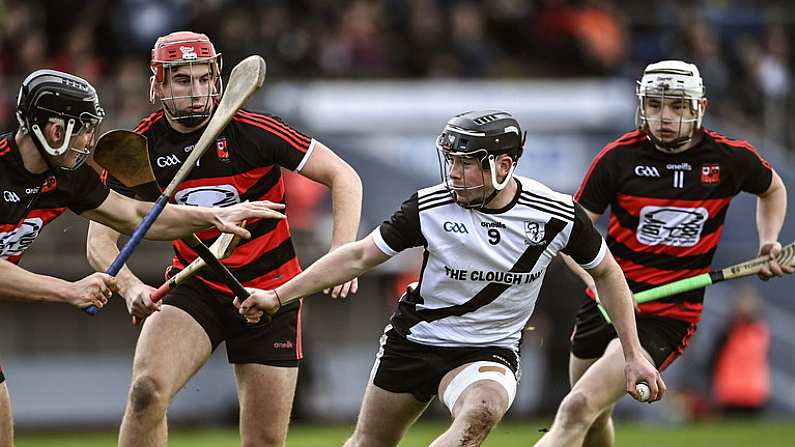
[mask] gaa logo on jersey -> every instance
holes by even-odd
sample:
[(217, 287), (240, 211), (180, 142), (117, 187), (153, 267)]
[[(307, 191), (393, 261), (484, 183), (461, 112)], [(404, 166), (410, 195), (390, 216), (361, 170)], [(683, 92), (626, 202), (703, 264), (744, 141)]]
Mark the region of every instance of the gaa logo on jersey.
[(3, 198), (5, 202), (13, 203), (17, 203), (21, 200), (19, 196), (16, 192), (7, 190), (3, 191)]
[(525, 233), (526, 237), (525, 242), (526, 245), (540, 245), (544, 243), (545, 231), (543, 223), (532, 221), (525, 221)]
[(449, 233), (454, 233), (467, 234), (469, 233), (466, 227), (463, 223), (447, 221), (443, 225), (443, 230)]
[(702, 184), (715, 184), (719, 182), (720, 178), (720, 165), (716, 163), (711, 164), (705, 164), (701, 166), (701, 174), (700, 179)]
[(225, 137), (219, 137), (216, 142), (216, 153), (219, 160), (223, 162), (230, 162), (227, 141)]

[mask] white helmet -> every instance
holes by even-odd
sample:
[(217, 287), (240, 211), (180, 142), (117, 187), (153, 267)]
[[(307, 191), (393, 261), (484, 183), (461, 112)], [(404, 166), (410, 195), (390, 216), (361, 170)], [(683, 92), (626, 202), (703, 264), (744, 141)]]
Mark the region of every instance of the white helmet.
[(701, 129), (703, 117), (703, 110), (698, 104), (705, 96), (705, 88), (698, 69), (695, 65), (677, 60), (667, 60), (650, 64), (645, 68), (641, 80), (637, 82), (636, 92), (639, 102), (636, 117), (636, 123), (640, 129), (646, 128), (649, 120), (644, 111), (644, 100), (649, 97), (662, 98), (678, 98), (687, 101), (696, 118), (688, 119), (681, 119), (680, 124), (691, 122), (695, 123), (689, 135), (677, 138), (670, 142), (662, 142), (648, 132), (649, 138), (660, 148), (673, 151), (690, 142), (696, 130)]

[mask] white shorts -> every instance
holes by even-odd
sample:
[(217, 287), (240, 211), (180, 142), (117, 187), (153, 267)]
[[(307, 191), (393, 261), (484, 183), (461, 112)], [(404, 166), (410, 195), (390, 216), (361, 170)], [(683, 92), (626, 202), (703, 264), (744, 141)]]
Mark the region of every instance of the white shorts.
[(486, 361), (478, 361), (471, 364), (458, 373), (446, 388), (442, 401), (452, 413), (455, 404), (460, 396), (468, 386), (478, 381), (489, 380), (496, 382), (504, 388), (508, 397), (508, 407), (509, 409), (515, 397), (517, 388), (517, 381), (513, 371), (501, 363)]

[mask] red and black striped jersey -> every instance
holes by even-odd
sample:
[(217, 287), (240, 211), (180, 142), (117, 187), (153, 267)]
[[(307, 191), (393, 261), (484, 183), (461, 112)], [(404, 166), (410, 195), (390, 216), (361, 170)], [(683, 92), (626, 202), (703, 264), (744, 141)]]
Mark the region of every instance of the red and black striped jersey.
[(38, 237), (43, 227), (64, 212), (68, 208), (77, 214), (99, 207), (109, 194), (109, 189), (101, 183), (97, 173), (89, 166), (85, 164), (73, 171), (57, 170), (49, 170), (40, 174), (31, 173), (24, 166), (21, 155), (14, 138), (15, 132), (0, 135), (0, 187), (2, 191), (0, 202), (0, 258), (17, 264), (24, 252)]
[[(609, 248), (623, 270), (631, 290), (637, 292), (656, 286), (709, 271), (723, 228), (724, 221), (731, 199), (742, 191), (759, 195), (768, 189), (772, 180), (772, 168), (748, 142), (729, 138), (705, 128), (703, 140), (691, 149), (675, 154), (667, 154), (657, 150), (642, 131), (630, 132), (604, 147), (593, 160), (575, 197), (582, 206), (594, 213), (601, 214), (610, 206), (607, 241)], [(703, 304), (704, 288), (640, 305), (641, 312), (695, 322), (699, 320)]]
[[(300, 171), (311, 155), (317, 141), (291, 127), (275, 116), (239, 110), (211, 148), (204, 154), (176, 189), (171, 201), (179, 204), (211, 207), (232, 205), (244, 201), (267, 200), (284, 204), (285, 190), (280, 167)], [(235, 251), (223, 262), (238, 279), (248, 287), (273, 288), (285, 282), (301, 271), (293, 246), (287, 220), (249, 220), (246, 227), (253, 234), (250, 240), (241, 240)], [(159, 185), (163, 187), (169, 183), (198, 141), (204, 127), (187, 134), (178, 132), (171, 127), (161, 110), (142, 120), (134, 130), (147, 138), (150, 162)], [(173, 241), (175, 255), (172, 262), (173, 268), (182, 269), (198, 256), (189, 246), (181, 241)], [(233, 294), (212, 271), (204, 270), (198, 276), (205, 284), (222, 293)], [(219, 232), (214, 229), (196, 233), (208, 246), (219, 236)], [(107, 181), (112, 188), (128, 195), (133, 194), (112, 178)]]

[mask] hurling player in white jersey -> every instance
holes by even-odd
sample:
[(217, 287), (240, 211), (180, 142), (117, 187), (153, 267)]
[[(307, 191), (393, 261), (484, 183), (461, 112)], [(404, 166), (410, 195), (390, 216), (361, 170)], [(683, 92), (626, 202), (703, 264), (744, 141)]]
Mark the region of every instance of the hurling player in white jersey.
[(522, 328), (532, 312), (546, 267), (559, 251), (567, 253), (590, 273), (615, 324), (625, 353), (626, 391), (634, 395), (636, 383), (649, 382), (653, 399), (658, 399), (666, 389), (655, 367), (643, 356), (636, 332), (631, 295), (620, 269), (584, 211), (568, 195), (557, 193), (535, 181), (513, 175), (524, 141), (518, 122), (506, 111), (477, 111), (460, 114), (450, 119), (436, 142), (444, 183), (417, 191), (395, 214), (364, 239), (343, 246), (325, 256), (296, 277), (273, 290), (251, 289), (252, 295), (244, 302), (235, 301), (248, 321), (257, 322), (265, 311), (271, 315), (286, 303), (358, 276), (406, 248), (423, 245), (425, 261), (418, 283), (408, 288), (383, 335), (355, 430), (345, 446), (395, 446), (434, 396), (439, 396), (454, 417), (451, 426), (431, 446), (479, 446), (509, 408), (515, 395), (518, 373), (518, 345)]

